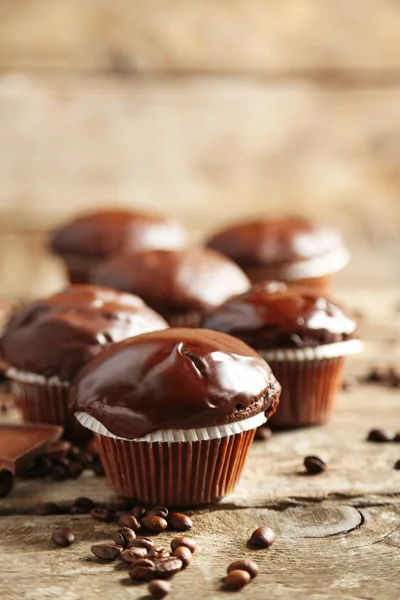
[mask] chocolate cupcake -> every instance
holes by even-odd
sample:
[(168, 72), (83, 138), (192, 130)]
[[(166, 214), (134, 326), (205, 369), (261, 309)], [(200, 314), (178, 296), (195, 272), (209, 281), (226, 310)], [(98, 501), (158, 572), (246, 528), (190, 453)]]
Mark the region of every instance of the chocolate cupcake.
[(232, 491), (241, 473), (246, 455), (256, 430), (276, 408), (279, 400), (280, 387), (266, 362), (253, 350), (236, 338), (212, 331), (177, 328), (141, 335), (111, 347), (93, 360), (80, 372), (71, 391), (72, 409), (80, 423), (95, 433), (102, 461), (109, 483), (118, 494), (151, 505), (194, 505), (216, 501)]
[(123, 252), (135, 252), (153, 249), (178, 249), (184, 247), (187, 242), (187, 236), (185, 230), (177, 223), (162, 217), (124, 210), (110, 210), (86, 215), (78, 218), (56, 232), (51, 241), (51, 247), (54, 252), (62, 257), (66, 265), (69, 278), (72, 283), (90, 283), (91, 274), (99, 265), (113, 255)]
[(117, 257), (101, 267), (94, 278), (94, 283), (133, 293), (141, 297), (146, 303), (160, 314), (173, 326), (196, 327), (202, 316), (211, 311), (233, 295), (246, 291), (250, 285), (248, 278), (236, 264), (215, 251), (198, 247), (192, 247), (184, 250), (157, 250)]
[(267, 280), (282, 280), (288, 285), (299, 285), (319, 289), (326, 289), (330, 286), (332, 275), (345, 267), (349, 260), (349, 253), (336, 230), (309, 219), (292, 217), (288, 218), (257, 220), (232, 226), (215, 234), (206, 245), (224, 254), (236, 262), (247, 274), (252, 282)]
[(17, 403), (22, 411), (24, 420), (28, 422), (43, 422), (63, 425), (67, 436), (78, 441), (83, 432), (87, 437), (87, 431), (79, 426), (68, 411), (68, 398), (70, 383), (80, 369), (108, 345), (141, 333), (166, 328), (167, 324), (161, 317), (145, 305), (140, 298), (108, 289), (87, 285), (75, 285), (47, 298), (30, 303), (13, 316), (5, 328), (1, 341), (2, 360), (7, 366), (6, 374), (10, 379)]
[(228, 333), (240, 339), (258, 351), (267, 361), (282, 386), (282, 394), (279, 408), (269, 425), (275, 428), (287, 428), (322, 423), (328, 419), (332, 411), (335, 393), (341, 381), (345, 356), (359, 352), (363, 348), (359, 338), (357, 321), (351, 313), (333, 301), (315, 291), (298, 288), (289, 288), (281, 282), (265, 282), (254, 285), (247, 293), (231, 299), (214, 312), (204, 318), (202, 327)]

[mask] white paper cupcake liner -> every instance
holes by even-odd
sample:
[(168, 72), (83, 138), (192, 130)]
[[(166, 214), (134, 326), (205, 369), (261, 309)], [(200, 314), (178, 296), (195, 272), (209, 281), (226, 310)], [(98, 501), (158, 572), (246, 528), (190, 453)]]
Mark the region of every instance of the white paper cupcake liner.
[(337, 342), (330, 344), (318, 346), (314, 348), (285, 348), (269, 349), (265, 350), (257, 348), (257, 352), (267, 361), (302, 361), (334, 358), (349, 355), (356, 354), (362, 351), (363, 347), (362, 340), (354, 339), (341, 342)]
[(98, 434), (118, 440), (155, 443), (156, 442), (168, 443), (208, 441), (238, 434), (257, 428), (266, 422), (265, 414), (262, 412), (250, 418), (229, 424), (211, 427), (183, 430), (173, 429), (163, 430), (159, 430), (142, 437), (131, 440), (114, 435), (109, 431), (95, 418), (83, 412), (76, 412), (75, 417), (79, 422), (83, 426)]
[(61, 386), (66, 387), (70, 385), (71, 382), (61, 381), (58, 376), (52, 376), (48, 378), (38, 374), (25, 371), (11, 367), (6, 370), (6, 376), (10, 379), (24, 383), (35, 384), (39, 384), (50, 386)]
[(283, 268), (282, 275), (285, 279), (292, 280), (303, 279), (317, 277), (322, 277), (326, 275), (332, 274), (344, 268), (348, 263), (350, 259), (350, 252), (344, 247), (336, 250), (325, 256), (312, 259), (288, 265)]

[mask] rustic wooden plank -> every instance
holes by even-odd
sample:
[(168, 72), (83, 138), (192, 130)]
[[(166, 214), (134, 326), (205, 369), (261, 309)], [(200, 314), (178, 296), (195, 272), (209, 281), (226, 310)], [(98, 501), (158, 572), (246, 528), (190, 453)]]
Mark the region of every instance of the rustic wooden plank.
[(0, 68), (48, 68), (84, 70), (111, 70), (124, 73), (161, 71), (178, 72), (191, 71), (277, 73), (310, 70), (366, 70), (391, 72), (400, 68), (398, 33), (400, 25), (400, 13), (398, 3), (381, 0), (324, 0), (293, 0), (266, 2), (262, 0), (219, 0), (212, 2), (172, 0), (115, 0), (111, 3), (99, 0), (0, 0)]

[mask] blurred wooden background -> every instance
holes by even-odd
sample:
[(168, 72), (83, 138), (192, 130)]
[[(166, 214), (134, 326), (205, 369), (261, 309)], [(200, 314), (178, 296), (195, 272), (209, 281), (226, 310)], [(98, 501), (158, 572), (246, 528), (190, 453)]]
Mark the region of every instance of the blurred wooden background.
[(353, 267), (342, 276), (343, 283), (364, 283), (367, 277), (380, 286), (400, 281), (400, 2), (389, 0), (112, 0), (0, 0), (0, 295), (27, 297), (49, 292), (61, 284), (60, 264), (46, 253), (47, 232), (77, 212), (106, 205), (131, 205), (176, 215), (186, 223), (197, 240), (226, 220), (281, 211), (313, 214), (339, 224), (354, 251)]

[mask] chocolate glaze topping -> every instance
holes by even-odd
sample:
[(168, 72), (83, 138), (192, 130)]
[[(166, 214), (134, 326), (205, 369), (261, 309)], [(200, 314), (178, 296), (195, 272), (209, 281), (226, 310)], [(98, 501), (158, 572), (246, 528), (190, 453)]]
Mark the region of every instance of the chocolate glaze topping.
[(252, 221), (235, 225), (216, 233), (208, 242), (207, 246), (219, 251), (229, 257), (243, 267), (259, 265), (276, 266), (308, 260), (327, 255), (333, 251), (343, 248), (343, 243), (338, 233), (333, 229), (309, 219), (291, 217), (285, 218)]
[(273, 414), (279, 401), (280, 387), (266, 362), (253, 350), (235, 338), (216, 332), (181, 328), (171, 329), (142, 335), (112, 346), (86, 366), (75, 381), (71, 394), (73, 412), (85, 412), (98, 420), (114, 435), (133, 440), (160, 429), (186, 429), (213, 426), (241, 420), (263, 411)]
[(107, 345), (147, 331), (163, 329), (168, 326), (161, 317), (145, 305), (140, 298), (105, 288), (87, 285), (74, 285), (50, 297), (30, 303), (13, 316), (5, 328), (0, 344), (3, 361), (9, 366), (48, 377), (56, 375), (62, 380), (70, 381), (85, 363), (99, 353)]
[(167, 219), (151, 215), (123, 210), (114, 210), (95, 213), (80, 217), (56, 232), (53, 237), (51, 243), (52, 250), (56, 253), (61, 255), (72, 254), (84, 255), (96, 258), (104, 258), (124, 251), (133, 252), (156, 248), (176, 249), (184, 247), (187, 242), (186, 231), (177, 223)]
[(247, 292), (231, 299), (203, 319), (202, 326), (207, 329), (212, 329), (234, 335), (256, 349), (310, 347), (346, 340), (358, 337), (358, 324), (355, 317), (337, 303), (316, 292), (301, 288), (289, 288), (282, 282), (263, 282), (255, 285)]
[(95, 283), (136, 294), (142, 298), (150, 306), (170, 321), (171, 316), (191, 311), (195, 311), (203, 314), (212, 310), (233, 295), (246, 291), (250, 284), (246, 276), (236, 264), (224, 256), (212, 250), (196, 247), (178, 251), (157, 250), (122, 256), (111, 260), (101, 267), (95, 277)]

